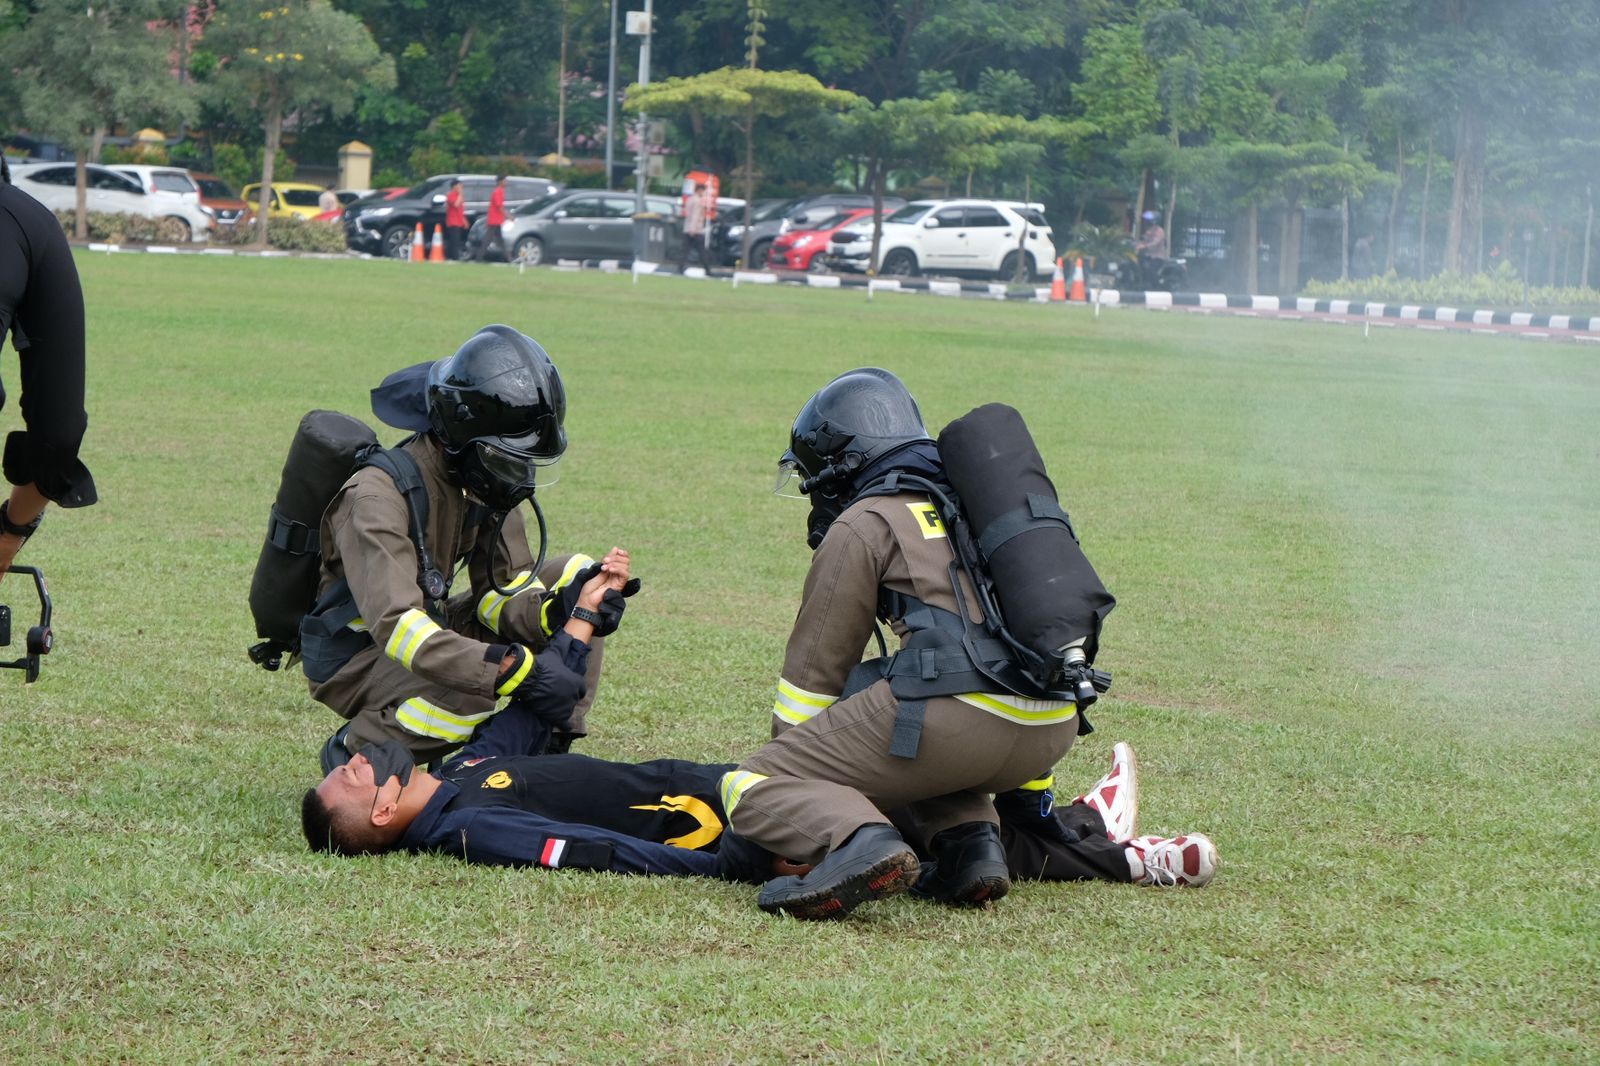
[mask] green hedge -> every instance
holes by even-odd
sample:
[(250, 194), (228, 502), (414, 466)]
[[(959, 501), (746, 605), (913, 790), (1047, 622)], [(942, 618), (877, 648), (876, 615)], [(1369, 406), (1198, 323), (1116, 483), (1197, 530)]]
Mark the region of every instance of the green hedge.
[[(336, 221), (318, 221), (297, 216), (269, 219), (268, 240), (271, 247), (283, 250), (334, 253), (346, 251), (346, 244), (342, 224)], [(232, 227), (218, 227), (212, 234), (213, 243), (224, 245), (247, 245), (256, 242), (257, 225), (253, 221), (248, 224), (242, 223)]]
[(1443, 306), (1470, 309), (1531, 309), (1576, 312), (1600, 307), (1600, 290), (1592, 288), (1529, 287), (1525, 304), (1522, 280), (1510, 263), (1504, 263), (1494, 272), (1467, 276), (1445, 273), (1426, 279), (1401, 278), (1392, 271), (1384, 275), (1355, 280), (1310, 282), (1302, 291), (1306, 297), (1347, 299), (1428, 307)]
[[(117, 243), (185, 244), (189, 242), (182, 224), (170, 218), (155, 219), (129, 214), (89, 212), (87, 218), (89, 240)], [(337, 222), (320, 222), (296, 216), (271, 220), (268, 233), (270, 246), (281, 250), (333, 253), (345, 252), (346, 246), (342, 225)], [(211, 233), (211, 244), (240, 247), (253, 243), (257, 237), (254, 224), (242, 224), (231, 227), (215, 227)], [(74, 231), (74, 213), (65, 211), (55, 214), (70, 237)]]
[[(137, 242), (163, 244), (188, 244), (189, 238), (186, 224), (173, 218), (154, 218), (120, 213), (88, 212), (87, 217), (88, 239), (112, 243)], [(75, 213), (71, 211), (57, 211), (56, 216), (69, 236), (75, 232)]]

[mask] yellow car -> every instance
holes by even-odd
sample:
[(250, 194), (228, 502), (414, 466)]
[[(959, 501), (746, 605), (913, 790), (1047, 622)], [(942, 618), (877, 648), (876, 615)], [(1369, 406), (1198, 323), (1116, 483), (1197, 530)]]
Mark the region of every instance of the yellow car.
[[(320, 214), (319, 199), (323, 190), (320, 186), (302, 183), (273, 182), (272, 195), (269, 205), (268, 218), (280, 218), (296, 215), (310, 219)], [(260, 183), (244, 185), (240, 196), (254, 208), (259, 204)]]

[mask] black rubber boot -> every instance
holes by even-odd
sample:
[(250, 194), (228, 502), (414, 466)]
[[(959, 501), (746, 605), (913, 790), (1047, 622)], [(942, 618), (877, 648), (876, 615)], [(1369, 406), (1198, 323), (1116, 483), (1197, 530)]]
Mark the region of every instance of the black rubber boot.
[(1005, 896), (1011, 887), (1008, 866), (997, 825), (987, 822), (972, 822), (953, 827), (936, 834), (931, 843), (935, 862), (916, 883), (913, 889), (915, 895), (954, 905), (981, 906)]
[(784, 912), (800, 919), (841, 919), (862, 903), (905, 891), (917, 878), (920, 865), (913, 850), (892, 826), (872, 823), (857, 830), (844, 844), (831, 851), (806, 875), (779, 877), (765, 883), (757, 903), (766, 912)]
[(325, 743), (321, 752), (320, 761), (324, 776), (331, 772), (336, 768), (349, 762), (351, 755), (344, 742), (348, 731), (348, 723), (334, 733)]

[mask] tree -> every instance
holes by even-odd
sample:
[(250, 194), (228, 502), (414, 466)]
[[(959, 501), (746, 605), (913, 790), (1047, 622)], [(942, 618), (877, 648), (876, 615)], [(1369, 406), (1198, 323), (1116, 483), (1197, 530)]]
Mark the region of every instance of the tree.
[(917, 167), (934, 170), (972, 158), (973, 146), (985, 140), (994, 130), (994, 117), (961, 111), (959, 99), (954, 93), (941, 93), (930, 99), (918, 98), (889, 99), (877, 105), (858, 97), (842, 117), (841, 141), (866, 163), (867, 180), (873, 196), (873, 231), (868, 270), (877, 270), (882, 234), (882, 204), (889, 174), (898, 168)]
[(184, 121), (193, 115), (194, 105), (189, 91), (174, 77), (169, 60), (170, 40), (152, 31), (149, 24), (177, 17), (183, 5), (165, 0), (142, 0), (94, 5), (77, 0), (40, 0), (22, 29), (0, 40), (0, 67), (11, 72), (22, 118), (29, 127), (66, 143), (75, 153), (77, 188), (75, 234), (80, 240), (86, 236), (86, 165), (108, 131), (120, 122), (146, 124)]
[(633, 110), (653, 114), (688, 115), (697, 124), (708, 117), (731, 122), (743, 136), (745, 151), (742, 179), (745, 204), (744, 230), (745, 238), (740, 261), (748, 259), (751, 228), (750, 223), (755, 175), (755, 127), (758, 118), (769, 118), (849, 107), (860, 98), (850, 92), (826, 88), (812, 76), (793, 71), (768, 71), (746, 67), (727, 67), (704, 74), (629, 87), (626, 105)]
[(205, 89), (216, 103), (230, 110), (259, 117), (265, 135), (257, 243), (265, 246), (274, 166), (286, 114), (324, 109), (337, 116), (351, 111), (360, 87), (390, 88), (396, 83), (392, 60), (381, 54), (370, 33), (354, 16), (334, 10), (328, 0), (223, 0), (216, 18), (208, 27), (204, 44), (217, 60)]

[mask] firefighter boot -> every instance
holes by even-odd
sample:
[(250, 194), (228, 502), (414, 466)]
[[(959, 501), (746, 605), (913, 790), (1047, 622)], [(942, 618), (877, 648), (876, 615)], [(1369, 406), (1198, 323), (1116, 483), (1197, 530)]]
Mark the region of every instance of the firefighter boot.
[(904, 891), (917, 877), (919, 866), (915, 853), (891, 825), (871, 823), (855, 831), (844, 844), (831, 851), (806, 875), (777, 877), (765, 883), (757, 903), (763, 911), (784, 912), (798, 919), (840, 919), (862, 903)]
[(1009, 869), (997, 825), (989, 822), (970, 822), (942, 831), (933, 838), (931, 847), (936, 861), (917, 882), (913, 890), (916, 895), (954, 905), (980, 906), (1003, 897), (1010, 889)]

